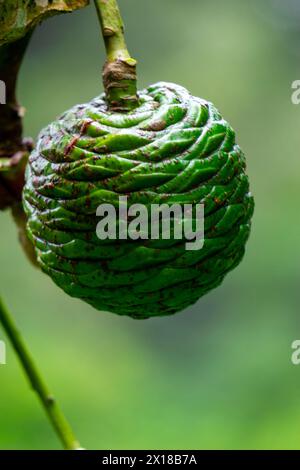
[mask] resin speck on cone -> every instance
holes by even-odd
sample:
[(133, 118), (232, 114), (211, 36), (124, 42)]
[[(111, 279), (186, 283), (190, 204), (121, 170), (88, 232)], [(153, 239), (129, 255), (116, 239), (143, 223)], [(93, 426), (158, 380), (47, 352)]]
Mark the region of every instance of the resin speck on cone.
[[(28, 234), (34, 245), (41, 268), (68, 294), (86, 301), (97, 309), (138, 318), (173, 314), (196, 302), (203, 295), (221, 283), (225, 275), (241, 262), (250, 230), (250, 222), (254, 205), (245, 171), (245, 159), (240, 147), (236, 144), (234, 131), (211, 103), (190, 95), (186, 89), (175, 84), (160, 82), (139, 93), (139, 107), (128, 113), (109, 112), (103, 94), (89, 103), (75, 106), (41, 132), (35, 149), (30, 156), (24, 192), (24, 205), (28, 219)], [(96, 234), (97, 219), (96, 210), (101, 203), (112, 203), (118, 210), (119, 196), (128, 196), (128, 204), (139, 203), (149, 207), (153, 204), (204, 204), (205, 212), (204, 247), (197, 251), (186, 251), (186, 239), (178, 240), (100, 240)]]

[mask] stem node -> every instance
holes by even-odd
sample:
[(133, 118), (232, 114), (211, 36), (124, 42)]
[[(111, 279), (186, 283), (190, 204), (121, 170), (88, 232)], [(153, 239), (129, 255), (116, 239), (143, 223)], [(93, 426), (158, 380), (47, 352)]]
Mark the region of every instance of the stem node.
[(95, 0), (95, 4), (100, 22), (106, 49), (107, 57), (103, 70), (103, 81), (108, 109), (114, 112), (129, 112), (135, 109), (139, 104), (137, 89), (136, 62), (129, 54), (125, 41), (123, 24), (119, 9), (116, 0)]

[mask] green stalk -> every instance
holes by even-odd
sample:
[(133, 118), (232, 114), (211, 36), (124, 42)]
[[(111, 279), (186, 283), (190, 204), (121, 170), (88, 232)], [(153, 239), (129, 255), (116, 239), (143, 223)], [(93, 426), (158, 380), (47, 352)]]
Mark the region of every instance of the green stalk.
[(124, 27), (119, 8), (116, 0), (94, 0), (101, 27), (105, 45), (107, 57), (103, 70), (103, 81), (106, 99), (109, 110), (117, 112), (128, 112), (134, 110), (139, 104), (137, 93), (136, 61), (130, 55), (127, 48), (124, 36)]
[(17, 355), (31, 386), (38, 396), (52, 425), (66, 450), (76, 450), (81, 448), (79, 443), (75, 437), (71, 428), (55, 399), (49, 390), (36, 366), (32, 357), (16, 325), (12, 316), (3, 303), (0, 296), (0, 321)]

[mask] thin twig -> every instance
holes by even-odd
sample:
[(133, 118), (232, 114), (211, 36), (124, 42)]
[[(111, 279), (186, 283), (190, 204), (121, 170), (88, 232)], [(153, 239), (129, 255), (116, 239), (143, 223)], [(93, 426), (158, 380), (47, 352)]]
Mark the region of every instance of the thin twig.
[(27, 377), (32, 387), (38, 396), (52, 425), (66, 450), (76, 450), (81, 448), (71, 428), (54, 397), (50, 392), (34, 362), (33, 358), (16, 325), (13, 318), (0, 297), (0, 321), (17, 355)]

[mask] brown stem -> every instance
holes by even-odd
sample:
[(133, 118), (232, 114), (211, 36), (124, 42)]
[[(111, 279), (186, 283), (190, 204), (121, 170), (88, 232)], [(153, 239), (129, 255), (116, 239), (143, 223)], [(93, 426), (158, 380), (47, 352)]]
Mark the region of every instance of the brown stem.
[(32, 141), (29, 139), (23, 139), (23, 130), (22, 125), (23, 109), (17, 102), (16, 94), (17, 78), (24, 54), (30, 39), (32, 32), (28, 32), (27, 35), (13, 43), (5, 44), (0, 47), (0, 79), (5, 85), (5, 104), (0, 104), (0, 210), (4, 209), (10, 206), (16, 201), (20, 202), (24, 180), (24, 176), (25, 166), (29, 151), (32, 147)]
[(6, 104), (0, 105), (0, 157), (8, 157), (13, 155), (17, 152), (24, 149), (22, 138), (22, 119), (23, 111), (17, 102), (16, 93), (17, 78), (24, 54), (30, 39), (32, 33), (30, 32), (21, 39), (13, 43), (5, 44), (0, 47), (0, 79), (5, 83), (6, 91)]

